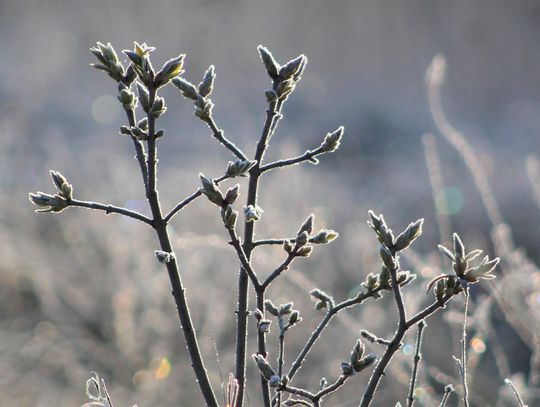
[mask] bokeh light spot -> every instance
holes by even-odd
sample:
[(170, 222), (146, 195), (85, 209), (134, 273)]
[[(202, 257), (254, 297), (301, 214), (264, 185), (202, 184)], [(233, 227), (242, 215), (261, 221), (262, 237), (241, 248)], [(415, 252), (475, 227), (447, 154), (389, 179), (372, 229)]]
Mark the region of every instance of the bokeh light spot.
[(141, 386), (146, 380), (147, 378), (147, 372), (144, 370), (138, 370), (134, 375), (132, 379), (133, 384), (137, 387)]
[(475, 353), (479, 353), (480, 354), (485, 352), (486, 350), (486, 346), (484, 342), (479, 338), (475, 338), (477, 337), (473, 338), (472, 338), (470, 342), (471, 347)]
[(441, 190), (437, 195), (435, 200), (435, 204), (437, 211), (443, 214), (448, 215), (454, 215), (459, 213), (463, 207), (464, 200), (463, 195), (459, 189), (453, 187), (449, 187)]
[(167, 358), (160, 358), (154, 369), (153, 373), (156, 380), (163, 380), (169, 376), (172, 370), (170, 362)]
[(407, 344), (403, 346), (403, 353), (406, 355), (412, 355), (414, 351), (414, 346), (411, 344)]
[(101, 95), (94, 100), (91, 107), (92, 115), (95, 121), (101, 124), (113, 124), (120, 114), (120, 104), (113, 96), (109, 95)]

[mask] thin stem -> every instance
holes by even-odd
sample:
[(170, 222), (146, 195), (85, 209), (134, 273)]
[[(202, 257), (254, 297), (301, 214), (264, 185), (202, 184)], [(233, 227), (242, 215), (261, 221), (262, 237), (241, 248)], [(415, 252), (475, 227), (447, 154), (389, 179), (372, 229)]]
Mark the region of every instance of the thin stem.
[(89, 201), (85, 201), (70, 199), (67, 202), (68, 206), (73, 206), (86, 208), (91, 209), (104, 211), (106, 214), (115, 213), (123, 215), (143, 222), (153, 227), (153, 221), (149, 218), (139, 213), (122, 207), (118, 207), (108, 204), (103, 204), (95, 202)]
[[(278, 363), (278, 375), (280, 378), (282, 377), (284, 360), (284, 339), (286, 330), (287, 329), (283, 328), (280, 331), (279, 340)], [(277, 392), (277, 405), (280, 406), (281, 404), (281, 392)], [(280, 324), (283, 325), (283, 318), (280, 314), (279, 319), (280, 317)]]
[(270, 284), (283, 272), (288, 269), (289, 266), (294, 259), (295, 257), (295, 252), (293, 251), (294, 252), (290, 253), (283, 263), (271, 273), (261, 285), (261, 287), (263, 291), (267, 289)]
[(425, 321), (421, 320), (418, 324), (418, 329), (416, 341), (416, 345), (415, 354), (413, 360), (413, 365), (410, 383), (407, 402), (407, 407), (412, 407), (414, 400), (414, 391), (416, 383), (418, 370), (418, 366), (422, 356), (420, 352), (420, 347), (421, 349), (423, 331), (426, 325)]
[[(253, 241), (253, 246), (256, 247), (262, 245), (281, 245), (286, 241), (290, 241), (288, 242), (295, 243), (296, 241), (296, 237), (292, 238), (272, 239), (262, 239)], [(313, 243), (313, 237), (308, 240), (308, 243)]]
[(322, 147), (315, 148), (317, 149), (307, 151), (303, 154), (299, 156), (288, 159), (280, 160), (264, 165), (260, 167), (261, 172), (265, 172), (273, 169), (278, 168), (295, 165), (312, 159), (318, 155), (322, 154), (326, 152)]
[(443, 398), (441, 400), (439, 407), (445, 407), (447, 401), (448, 401), (450, 394), (454, 391), (452, 385), (448, 385), (446, 386), (445, 386)]
[(284, 391), (288, 393), (293, 394), (304, 397), (312, 401), (316, 398), (316, 395), (306, 390), (287, 385), (280, 385), (279, 389), (280, 391)]
[(260, 284), (257, 277), (255, 272), (252, 267), (245, 253), (238, 237), (236, 233), (235, 229), (228, 229), (229, 235), (231, 238), (230, 244), (234, 247), (241, 262), (243, 269), (246, 270), (248, 275), (251, 280), (253, 285), (256, 289), (260, 289)]
[[(206, 404), (209, 407), (217, 407), (218, 403), (215, 396), (208, 377), (201, 355), (194, 328), (188, 306), (184, 288), (181, 279), (177, 262), (176, 256), (171, 256), (170, 262), (165, 263), (168, 273), (172, 288), (172, 294), (175, 300), (176, 305), (179, 318), (195, 375)], [(167, 230), (167, 224), (162, 215), (158, 192), (156, 186), (156, 157), (155, 118), (150, 114), (147, 115), (148, 125), (148, 157), (147, 161), (148, 175), (148, 182), (146, 191), (146, 195), (152, 212), (154, 227), (157, 234), (161, 249), (168, 253), (174, 253)], [(156, 96), (156, 89), (152, 86), (148, 86), (150, 104), (148, 105), (152, 106)]]
[[(246, 270), (242, 267), (240, 271), (238, 283), (237, 335), (236, 336), (236, 377), (238, 381), (239, 387), (237, 407), (242, 407), (244, 400), (246, 359), (248, 300), (248, 289), (249, 277)], [(248, 193), (246, 206), (251, 205), (255, 206), (257, 204), (258, 182), (261, 173), (259, 168), (270, 138), (280, 117), (280, 111), (282, 106), (282, 102), (275, 102), (270, 104), (266, 117), (261, 136), (257, 145), (254, 160), (257, 163), (249, 170), (249, 176)], [(255, 226), (254, 222), (246, 222), (244, 230), (244, 240), (243, 247), (246, 258), (249, 260), (253, 249), (253, 241)], [(267, 381), (261, 376), (261, 383), (264, 405), (266, 407), (270, 407), (270, 395)], [(266, 356), (266, 349), (264, 332), (258, 332), (258, 351), (264, 356)], [(264, 292), (257, 292), (257, 307), (264, 314)]]
[(333, 384), (326, 387), (322, 390), (321, 390), (315, 395), (315, 399), (313, 400), (318, 406), (318, 402), (325, 396), (333, 392), (334, 392), (346, 382), (351, 376), (341, 375)]
[[(202, 192), (201, 187), (199, 189), (183, 200), (178, 203), (164, 218), (165, 222), (169, 223), (172, 218), (185, 207), (197, 198), (201, 196)], [(224, 175), (219, 178), (213, 180), (218, 184), (229, 177), (226, 175)]]
[(383, 375), (386, 367), (395, 353), (399, 348), (406, 331), (412, 326), (421, 320), (427, 317), (439, 309), (443, 307), (446, 302), (452, 297), (452, 294), (447, 294), (441, 301), (437, 301), (416, 314), (403, 324), (399, 324), (401, 327), (396, 332), (390, 344), (370, 377), (368, 384), (361, 401), (360, 407), (368, 407), (372, 400), (379, 382)]
[(518, 391), (511, 380), (509, 378), (505, 378), (505, 383), (509, 385), (511, 388), (518, 402), (518, 406), (521, 407), (526, 407), (523, 400), (520, 395)]
[(469, 291), (468, 287), (465, 287), (464, 292), (465, 297), (464, 314), (463, 330), (462, 334), (461, 345), (461, 373), (463, 385), (463, 401), (464, 407), (468, 407), (469, 405), (468, 397), (467, 374), (467, 319), (469, 300)]
[[(147, 186), (147, 181), (148, 173), (146, 163), (146, 155), (143, 143), (134, 136), (131, 136), (136, 152), (136, 158), (139, 164), (146, 192)], [(125, 110), (128, 120), (130, 127), (136, 126), (136, 120), (135, 113), (134, 109), (130, 108)]]
[(381, 290), (378, 289), (373, 291), (359, 294), (355, 297), (344, 301), (336, 305), (330, 306), (325, 315), (313, 332), (311, 333), (309, 338), (297, 357), (292, 364), (290, 369), (287, 374), (290, 381), (301, 367), (303, 362), (309, 353), (315, 343), (331, 320), (339, 311), (361, 303), (366, 299), (371, 297)]
[(225, 137), (223, 131), (218, 128), (212, 116), (211, 116), (205, 121), (212, 131), (212, 136), (217, 140), (237, 157), (242, 160), (246, 161), (248, 160), (244, 153), (232, 142)]

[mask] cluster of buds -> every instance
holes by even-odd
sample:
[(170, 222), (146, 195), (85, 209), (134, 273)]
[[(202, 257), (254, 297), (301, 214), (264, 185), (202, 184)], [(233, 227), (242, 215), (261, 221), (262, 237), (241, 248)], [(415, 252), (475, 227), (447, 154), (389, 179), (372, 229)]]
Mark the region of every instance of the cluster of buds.
[[(281, 304), (277, 307), (269, 300), (265, 300), (265, 309), (272, 315), (278, 319), (278, 325), (280, 329), (281, 335), (291, 327), (301, 322), (300, 312), (292, 308), (294, 304), (292, 302)], [(288, 316), (287, 323), (285, 320), (285, 316)]]
[(313, 230), (314, 215), (310, 214), (306, 220), (302, 225), (298, 231), (294, 244), (289, 240), (285, 240), (283, 246), (284, 249), (289, 255), (297, 257), (309, 257), (314, 247), (306, 244), (309, 242), (309, 237)]
[(364, 356), (365, 350), (365, 345), (358, 339), (351, 353), (350, 358), (350, 362), (342, 362), (341, 365), (342, 374), (345, 376), (350, 376), (357, 372), (359, 372), (363, 370), (374, 363), (377, 359), (377, 357), (374, 353), (370, 353)]
[[(120, 126), (120, 135), (127, 135), (132, 136), (141, 141), (148, 141), (148, 121), (146, 117), (139, 120), (135, 126)], [(164, 129), (160, 129), (155, 131), (154, 135), (155, 139), (161, 138), (164, 134)]]
[(334, 301), (332, 297), (322, 290), (317, 288), (316, 288), (311, 291), (310, 292), (311, 298), (312, 296), (315, 301), (315, 308), (316, 310), (320, 310), (326, 308), (330, 308), (334, 305)]
[(221, 208), (221, 214), (224, 225), (229, 231), (235, 228), (238, 215), (237, 211), (233, 209), (232, 204), (236, 201), (240, 194), (239, 190), (241, 185), (237, 184), (227, 190), (225, 194), (222, 193), (213, 179), (207, 179), (202, 173), (199, 174), (202, 185), (201, 192), (213, 203)]
[[(360, 285), (367, 290), (368, 293), (372, 293), (375, 298), (380, 298), (379, 290), (391, 290), (391, 275), (389, 269), (384, 265), (382, 265), (380, 273), (369, 273), (366, 278)], [(397, 270), (396, 279), (399, 286), (404, 286), (408, 284), (416, 278), (415, 274), (406, 270)]]
[(453, 275), (445, 274), (439, 276), (433, 279), (428, 285), (428, 291), (436, 283), (435, 290), (435, 294), (438, 301), (442, 301), (444, 297), (450, 294), (455, 294), (468, 286), (468, 284), (475, 283), (482, 279), (489, 280), (496, 277), (492, 273), (499, 262), (499, 258), (490, 259), (486, 255), (477, 266), (471, 267), (470, 262), (482, 254), (482, 250), (473, 250), (467, 253), (464, 245), (458, 234), (453, 233), (453, 251), (441, 245), (438, 246), (441, 252), (452, 261), (452, 265)]
[(39, 191), (36, 193), (30, 193), (29, 198), (32, 203), (41, 208), (35, 211), (41, 213), (48, 212), (53, 212), (57, 213), (60, 212), (67, 207), (70, 200), (72, 199), (73, 189), (72, 185), (68, 183), (65, 177), (57, 171), (50, 170), (50, 174), (54, 184), (58, 192), (53, 195)]
[(164, 99), (161, 97), (155, 97), (153, 101), (150, 98), (150, 94), (146, 86), (139, 83), (137, 83), (138, 98), (144, 111), (152, 117), (156, 119), (162, 115), (166, 110)]
[(278, 101), (285, 101), (295, 87), (297, 82), (301, 79), (301, 76), (307, 64), (307, 57), (303, 54), (291, 60), (282, 66), (275, 60), (271, 53), (266, 47), (259, 45), (258, 48), (259, 54), (268, 74), (273, 82), (273, 86), (271, 90), (266, 91), (266, 96), (269, 103), (274, 103)]
[(370, 218), (367, 223), (375, 232), (380, 243), (390, 250), (396, 252), (406, 249), (415, 239), (421, 235), (422, 231), (422, 227), (424, 219), (420, 219), (409, 224), (405, 230), (395, 239), (392, 230), (387, 226), (382, 214), (377, 216), (371, 209), (368, 213)]
[(127, 85), (131, 84), (135, 78), (136, 74), (134, 70), (130, 66), (126, 71), (120, 62), (114, 49), (110, 43), (104, 44), (98, 41), (95, 47), (90, 48), (90, 51), (95, 55), (99, 62), (95, 64), (90, 64), (95, 68), (105, 72), (113, 79), (118, 82), (121, 82)]
[(226, 176), (231, 178), (236, 177), (247, 177), (248, 172), (256, 163), (256, 161), (242, 160), (238, 160), (234, 162), (228, 162), (226, 173)]
[(197, 87), (195, 85), (183, 78), (177, 77), (171, 82), (178, 88), (184, 97), (193, 101), (195, 106), (195, 115), (205, 122), (210, 119), (213, 106), (212, 101), (207, 97), (212, 93), (215, 77), (215, 69), (212, 64), (206, 71), (202, 80)]
[(155, 71), (151, 63), (149, 56), (150, 52), (154, 51), (155, 47), (150, 47), (145, 43), (139, 44), (135, 41), (133, 50), (124, 50), (123, 52), (129, 59), (133, 70), (142, 83), (148, 87), (152, 86), (155, 90), (166, 84), (174, 78), (183, 73), (182, 69), (185, 55), (181, 54), (174, 58), (168, 60), (157, 73)]

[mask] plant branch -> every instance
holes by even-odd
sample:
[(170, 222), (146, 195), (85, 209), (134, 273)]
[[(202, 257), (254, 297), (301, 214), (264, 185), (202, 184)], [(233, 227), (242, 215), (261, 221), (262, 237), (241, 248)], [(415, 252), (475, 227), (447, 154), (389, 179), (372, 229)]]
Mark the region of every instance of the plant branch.
[[(197, 198), (201, 196), (202, 192), (201, 187), (199, 189), (183, 200), (178, 203), (164, 218), (165, 222), (169, 223), (172, 218), (185, 207)], [(214, 180), (218, 184), (229, 177), (226, 174)]]
[(256, 275), (244, 251), (240, 241), (238, 237), (234, 228), (232, 229), (228, 229), (229, 234), (231, 238), (230, 244), (234, 247), (240, 260), (241, 265), (248, 275), (251, 280), (253, 285), (256, 289), (260, 289), (260, 284)]
[(84, 201), (73, 199), (67, 200), (67, 205), (70, 206), (81, 207), (91, 209), (104, 211), (106, 214), (115, 213), (123, 215), (143, 222), (153, 227), (153, 221), (149, 218), (144, 215), (134, 211), (122, 207), (118, 207), (108, 204), (103, 204), (95, 202), (89, 201)]
[[(236, 336), (236, 376), (239, 386), (237, 407), (242, 407), (244, 401), (246, 354), (247, 335), (248, 297), (248, 275), (246, 270), (242, 267), (240, 271), (238, 283), (237, 335)], [(257, 163), (250, 169), (249, 174), (248, 193), (246, 206), (251, 205), (256, 206), (257, 202), (258, 183), (261, 173), (259, 168), (270, 138), (280, 117), (282, 102), (274, 102), (269, 105), (261, 136), (257, 144), (254, 160)], [(254, 230), (255, 226), (254, 222), (245, 222), (243, 248), (246, 257), (249, 261), (253, 247)], [(264, 405), (266, 407), (270, 407), (270, 395), (267, 381), (261, 376), (261, 383)], [(258, 353), (266, 357), (265, 333), (258, 331)], [(257, 292), (257, 306), (264, 316), (264, 292)]]
[(416, 345), (415, 354), (413, 360), (413, 365), (408, 395), (407, 403), (407, 407), (412, 407), (414, 400), (414, 391), (416, 383), (417, 376), (418, 370), (418, 366), (422, 356), (420, 352), (420, 347), (421, 349), (423, 331), (426, 325), (425, 321), (420, 321), (418, 324), (418, 329), (416, 341)]
[(225, 137), (223, 131), (218, 128), (212, 116), (209, 116), (205, 121), (213, 133), (212, 136), (224, 146), (229, 150), (237, 157), (242, 160), (246, 161), (248, 160), (244, 153), (232, 142)]
[(463, 401), (464, 407), (469, 407), (468, 395), (467, 374), (467, 317), (469, 301), (469, 290), (467, 286), (464, 289), (465, 300), (464, 311), (464, 318), (462, 335), (461, 342), (461, 361), (460, 372), (463, 384)]
[(439, 405), (439, 407), (445, 407), (446, 403), (448, 400), (450, 395), (453, 391), (453, 389), (452, 385), (446, 385), (445, 387), (443, 396)]
[[(136, 152), (136, 158), (139, 164), (146, 192), (147, 186), (148, 172), (146, 162), (147, 157), (145, 152), (143, 143), (134, 136), (131, 136)], [(129, 108), (125, 110), (128, 120), (129, 126), (132, 127), (136, 126), (136, 121), (135, 112), (133, 108)]]
[[(188, 306), (184, 288), (181, 279), (176, 257), (172, 255), (169, 261), (165, 263), (168, 273), (172, 288), (172, 294), (175, 300), (178, 314), (194, 372), (206, 404), (209, 407), (217, 407), (218, 404), (209, 380), (202, 358)], [(153, 221), (160, 245), (161, 250), (173, 254), (173, 250), (167, 230), (167, 224), (162, 215), (158, 192), (156, 186), (156, 155), (155, 118), (150, 114), (147, 115), (148, 125), (148, 158), (147, 162), (148, 174), (148, 181), (146, 193), (147, 197), (153, 216)], [(152, 106), (156, 97), (156, 89), (152, 86), (148, 86), (149, 96), (149, 105)]]
[(303, 154), (299, 156), (288, 159), (280, 160), (264, 165), (260, 168), (261, 172), (265, 172), (274, 169), (289, 166), (296, 165), (303, 162), (311, 160), (318, 155), (322, 154), (326, 152), (323, 147), (319, 147), (315, 149), (307, 151)]
[(264, 281), (261, 285), (261, 287), (263, 291), (267, 289), (270, 284), (283, 272), (288, 269), (289, 266), (294, 259), (295, 257), (295, 253), (293, 250), (287, 257), (283, 263), (270, 274)]

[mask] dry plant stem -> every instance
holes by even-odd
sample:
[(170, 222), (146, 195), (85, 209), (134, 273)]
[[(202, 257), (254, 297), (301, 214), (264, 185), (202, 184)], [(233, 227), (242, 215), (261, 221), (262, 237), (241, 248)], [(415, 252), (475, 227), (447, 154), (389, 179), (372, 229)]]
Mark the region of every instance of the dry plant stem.
[[(236, 343), (236, 376), (239, 386), (237, 403), (238, 407), (242, 407), (244, 402), (246, 355), (247, 331), (248, 301), (248, 289), (249, 277), (246, 270), (242, 267), (239, 274), (238, 289), (237, 328)], [(258, 182), (261, 174), (260, 165), (262, 159), (273, 131), (280, 117), (282, 102), (270, 103), (261, 136), (257, 145), (254, 160), (256, 163), (250, 170), (246, 205), (257, 205)], [(254, 230), (255, 226), (254, 222), (245, 222), (243, 249), (247, 260), (249, 261), (254, 247), (253, 244)], [(267, 381), (262, 376), (260, 377), (264, 404), (265, 407), (270, 407), (270, 394)], [(258, 351), (261, 355), (266, 356), (266, 349), (264, 332), (258, 332)], [(256, 290), (257, 296), (257, 308), (264, 314), (264, 290)]]
[(421, 357), (420, 348), (421, 348), (423, 331), (426, 325), (425, 321), (420, 321), (418, 324), (418, 330), (417, 334), (415, 354), (413, 360), (413, 365), (410, 383), (407, 402), (407, 407), (412, 407), (414, 400), (414, 391), (416, 383), (418, 370), (418, 366), (422, 356)]
[(340, 388), (351, 376), (349, 375), (341, 375), (333, 384), (326, 387), (315, 394), (303, 389), (298, 388), (286, 385), (279, 388), (280, 393), (284, 391), (293, 394), (304, 397), (308, 399), (312, 402), (314, 407), (320, 407), (322, 398), (334, 392)]
[(205, 120), (205, 121), (213, 133), (212, 136), (217, 140), (237, 157), (242, 160), (246, 161), (248, 160), (244, 153), (232, 142), (225, 137), (223, 131), (218, 128), (212, 116)]
[[(436, 140), (432, 133), (428, 133), (422, 136), (426, 163), (435, 207), (437, 199), (441, 199), (440, 193), (443, 189), (445, 185), (441, 168), (440, 163)], [(439, 237), (441, 244), (445, 245), (450, 244), (448, 240), (451, 235), (451, 226), (449, 216), (444, 214), (440, 211), (436, 209), (436, 218), (440, 237)]]
[(272, 272), (261, 285), (260, 289), (264, 292), (275, 279), (283, 272), (288, 269), (289, 265), (291, 264), (295, 257), (295, 256), (294, 252), (292, 252), (281, 265)]
[[(175, 300), (178, 314), (195, 375), (206, 404), (209, 407), (217, 407), (218, 403), (210, 384), (200, 351), (190, 314), (185, 294), (185, 289), (182, 284), (176, 259), (173, 255), (169, 262), (165, 262), (172, 288), (172, 294)], [(147, 161), (148, 175), (147, 199), (152, 212), (154, 227), (156, 231), (160, 245), (160, 249), (168, 253), (174, 253), (167, 230), (167, 225), (162, 215), (156, 183), (156, 150), (155, 127), (155, 120), (149, 113), (147, 117), (148, 123), (148, 157)], [(149, 85), (149, 93), (150, 107), (154, 102), (156, 94), (156, 89)]]
[(449, 386), (445, 387), (445, 391), (443, 396), (439, 405), (439, 407), (445, 407), (446, 403), (447, 402), (452, 391), (451, 387), (447, 387)]
[(509, 385), (511, 388), (518, 402), (518, 406), (521, 407), (526, 407), (523, 400), (520, 395), (513, 383), (509, 378), (505, 378), (505, 383)]
[[(201, 196), (202, 192), (201, 187), (199, 189), (183, 200), (176, 205), (164, 218), (165, 222), (167, 223), (179, 212), (185, 207), (197, 198)], [(218, 184), (229, 177), (226, 174), (214, 180)]]
[(108, 204), (103, 204), (95, 202), (77, 200), (73, 199), (69, 199), (67, 202), (68, 206), (73, 206), (86, 208), (91, 209), (104, 211), (106, 214), (115, 213), (119, 214), (138, 220), (147, 224), (153, 227), (153, 221), (149, 218), (137, 212), (133, 211), (127, 209), (122, 207), (118, 207)]

